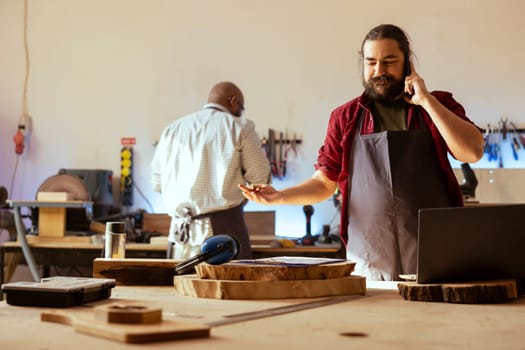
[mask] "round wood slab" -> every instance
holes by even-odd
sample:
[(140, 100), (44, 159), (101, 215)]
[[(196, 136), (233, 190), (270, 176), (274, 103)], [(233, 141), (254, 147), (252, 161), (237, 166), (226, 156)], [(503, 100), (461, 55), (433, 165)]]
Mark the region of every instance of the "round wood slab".
[(201, 279), (248, 281), (271, 281), (294, 280), (312, 280), (335, 279), (344, 277), (350, 275), (353, 271), (355, 266), (355, 262), (347, 261), (342, 262), (318, 265), (293, 266), (275, 265), (253, 264), (235, 263), (235, 262), (218, 265), (212, 265), (204, 263), (195, 266), (196, 272)]
[(472, 304), (481, 303), (497, 303), (507, 301), (518, 297), (516, 280), (512, 279), (506, 280), (499, 280), (455, 283), (431, 284), (418, 284), (414, 282), (408, 282), (398, 283), (398, 290), (401, 296), (406, 300), (443, 302), (456, 303), (468, 303)]
[(219, 280), (201, 279), (194, 275), (174, 276), (174, 285), (177, 292), (181, 295), (203, 298), (224, 299), (278, 299), (301, 298), (313, 298), (344, 295), (366, 295), (366, 278), (361, 276), (346, 276), (341, 278), (318, 280), (281, 280), (277, 281), (229, 280)]

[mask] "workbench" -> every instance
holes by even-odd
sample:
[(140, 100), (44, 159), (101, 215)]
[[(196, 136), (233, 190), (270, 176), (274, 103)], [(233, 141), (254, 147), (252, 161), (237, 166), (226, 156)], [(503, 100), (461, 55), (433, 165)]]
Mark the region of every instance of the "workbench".
[[(49, 266), (92, 266), (93, 259), (101, 256), (103, 247), (102, 243), (84, 243), (74, 242), (63, 239), (68, 237), (58, 237), (51, 241), (46, 240), (33, 242), (29, 242), (22, 223), (21, 207), (25, 207), (54, 210), (59, 209), (65, 212), (65, 208), (85, 208), (87, 218), (91, 219), (93, 202), (77, 201), (47, 201), (7, 200), (14, 211), (14, 217), (17, 233), (17, 242), (7, 242), (0, 247), (0, 284), (5, 282), (4, 270), (6, 253), (23, 253), (23, 260), (15, 257), (14, 261), (19, 261), (28, 265), (34, 281), (39, 281), (43, 277), (49, 277)], [(343, 245), (339, 244), (324, 246), (297, 246), (293, 248), (274, 248), (266, 244), (255, 244), (252, 241), (253, 258), (258, 258), (283, 255), (321, 257), (342, 258), (346, 256)], [(143, 244), (127, 243), (126, 248), (126, 256), (136, 258), (166, 258), (166, 245)], [(246, 214), (253, 226), (253, 230), (258, 232), (270, 226), (273, 238), (274, 212), (247, 212)], [(156, 217), (165, 227), (169, 220), (169, 216), (165, 214), (150, 214), (149, 217)], [(38, 265), (42, 266), (44, 272), (41, 276)], [(61, 224), (65, 224), (65, 218), (60, 218)], [(270, 224), (263, 220), (271, 220)], [(270, 235), (264, 234), (267, 239)], [(63, 231), (59, 236), (64, 236)]]
[[(44, 308), (11, 306), (0, 301), (0, 343), (3, 349), (78, 349), (131, 349), (136, 348), (161, 349), (185, 349), (243, 350), (274, 349), (300, 350), (311, 349), (478, 349), (525, 349), (525, 298), (502, 304), (456, 304), (406, 301), (398, 294), (395, 282), (368, 282), (366, 296), (355, 296), (342, 303), (212, 327), (209, 338), (131, 345), (75, 332), (70, 326), (40, 321), (40, 313)], [(112, 299), (122, 298), (146, 302), (163, 308), (163, 318), (205, 323), (226, 320), (224, 316), (311, 301), (313, 299), (263, 300), (222, 300), (194, 298), (177, 295), (173, 287), (144, 287), (116, 286), (112, 292)]]
[[(93, 259), (102, 257), (103, 244), (99, 243), (55, 242), (32, 242), (29, 239), (28, 247), (31, 251), (35, 266), (41, 266), (43, 270), (42, 277), (49, 277), (49, 266), (68, 267), (92, 267)], [(258, 258), (276, 256), (304, 256), (317, 257), (344, 258), (344, 249), (337, 245), (331, 246), (298, 246), (291, 248), (273, 248), (267, 245), (252, 245), (254, 258)], [(166, 258), (166, 246), (161, 244), (135, 243), (126, 243), (126, 257), (131, 258)], [(5, 242), (0, 248), (0, 284), (5, 283), (4, 270), (6, 253), (21, 253), (23, 246), (18, 242)], [(20, 259), (20, 263), (25, 263), (25, 259)], [(35, 272), (40, 275), (40, 270)]]

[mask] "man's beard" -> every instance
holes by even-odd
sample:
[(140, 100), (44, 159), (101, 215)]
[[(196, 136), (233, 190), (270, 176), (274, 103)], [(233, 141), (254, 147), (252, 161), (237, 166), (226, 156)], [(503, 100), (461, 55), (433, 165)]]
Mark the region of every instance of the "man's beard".
[[(367, 83), (363, 78), (363, 85), (365, 89), (365, 94), (373, 100), (380, 102), (392, 102), (398, 99), (402, 94), (404, 90), (404, 78), (399, 80), (383, 75), (384, 76), (370, 78)], [(376, 88), (375, 83), (377, 82), (381, 82), (386, 85)]]

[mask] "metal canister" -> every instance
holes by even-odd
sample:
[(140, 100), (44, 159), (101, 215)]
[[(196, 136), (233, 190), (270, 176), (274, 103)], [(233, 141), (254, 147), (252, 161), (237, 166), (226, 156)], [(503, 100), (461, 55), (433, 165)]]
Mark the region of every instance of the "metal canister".
[(125, 222), (106, 222), (105, 241), (105, 258), (125, 258), (125, 247), (126, 239)]

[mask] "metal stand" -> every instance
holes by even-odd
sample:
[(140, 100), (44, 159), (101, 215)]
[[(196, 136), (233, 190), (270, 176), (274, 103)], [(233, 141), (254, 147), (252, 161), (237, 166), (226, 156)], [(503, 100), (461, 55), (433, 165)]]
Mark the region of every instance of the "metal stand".
[(14, 219), (17, 232), (17, 238), (21, 246), (24, 257), (35, 282), (40, 282), (41, 278), (37, 267), (34, 261), (32, 253), (26, 238), (22, 222), (21, 207), (52, 207), (75, 208), (85, 208), (88, 219), (92, 218), (92, 210), (93, 202), (72, 201), (62, 202), (35, 201), (6, 200), (14, 210)]

